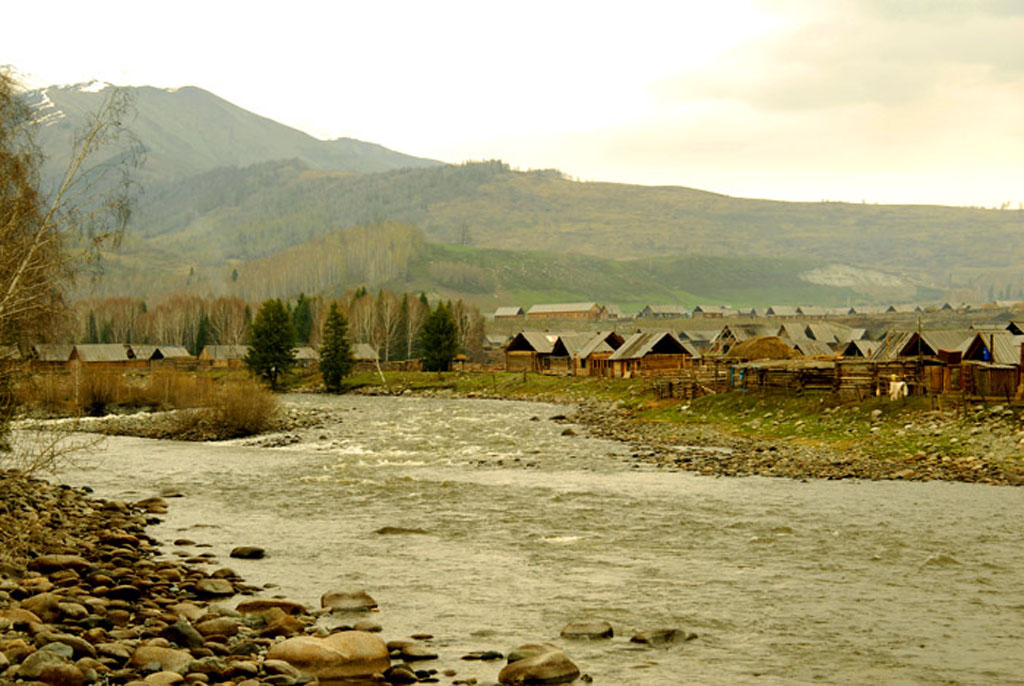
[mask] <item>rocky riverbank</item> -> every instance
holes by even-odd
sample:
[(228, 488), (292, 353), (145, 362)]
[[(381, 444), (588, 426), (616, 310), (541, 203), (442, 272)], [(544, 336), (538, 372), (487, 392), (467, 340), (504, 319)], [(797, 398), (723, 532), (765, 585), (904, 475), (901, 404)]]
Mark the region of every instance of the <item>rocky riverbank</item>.
[[(627, 442), (634, 448), (632, 466), (694, 472), (711, 476), (764, 476), (800, 479), (937, 480), (1024, 486), (1024, 421), (1018, 412), (1003, 405), (969, 407), (959, 414), (918, 411), (893, 416), (876, 409), (866, 412), (856, 406), (829, 407), (794, 421), (793, 436), (757, 437), (759, 426), (778, 424), (783, 420), (781, 410), (752, 416), (745, 412), (726, 419), (733, 428), (748, 427), (753, 436), (722, 428), (722, 422), (698, 421), (648, 421), (622, 404), (554, 393), (525, 399), (565, 404), (573, 408), (557, 420), (586, 426), (590, 435)], [(456, 388), (403, 390), (428, 397), (506, 397), (475, 391), (463, 394)], [(879, 447), (882, 436), (907, 443), (907, 450), (885, 455)], [(831, 433), (823, 437), (800, 431), (813, 423), (830, 427)], [(857, 425), (864, 436), (848, 439), (843, 429)], [(680, 414), (694, 411), (688, 403), (674, 406)]]
[[(635, 449), (633, 466), (652, 465), (660, 469), (689, 471), (716, 476), (744, 476), (755, 475), (801, 479), (940, 480), (1006, 485), (1024, 485), (1024, 463), (1021, 459), (1023, 434), (1016, 418), (982, 409), (972, 417), (952, 419), (923, 415), (917, 423), (904, 425), (895, 431), (964, 440), (970, 454), (944, 454), (937, 446), (909, 454), (881, 457), (870, 446), (856, 443), (833, 448), (824, 441), (807, 441), (798, 436), (769, 439), (748, 437), (724, 432), (709, 424), (639, 421), (633, 414), (609, 404), (587, 403), (578, 407), (566, 420), (586, 425), (593, 435), (629, 442)], [(870, 420), (875, 430), (890, 430), (876, 413)]]
[[(437, 656), (426, 634), (385, 642), (380, 636), (383, 627), (366, 613), (377, 605), (363, 590), (326, 592), (317, 611), (287, 599), (251, 597), (263, 589), (247, 584), (227, 567), (208, 573), (198, 565), (212, 561), (202, 554), (183, 561), (162, 557), (156, 541), (146, 534), (146, 526), (167, 511), (172, 492), (131, 503), (93, 499), (88, 492), (0, 473), (0, 531), (4, 545), (0, 559), (0, 684), (63, 686), (119, 685), (152, 686), (220, 684), (227, 686), (411, 683), (487, 684), (495, 682), (459, 677), (459, 667), (436, 666)], [(581, 673), (561, 650), (552, 644), (527, 644), (509, 652), (506, 665), (493, 667), (500, 684), (569, 683)], [(499, 651), (466, 654), (462, 660), (491, 662), (506, 657)], [(232, 556), (259, 557), (260, 549), (239, 547)]]

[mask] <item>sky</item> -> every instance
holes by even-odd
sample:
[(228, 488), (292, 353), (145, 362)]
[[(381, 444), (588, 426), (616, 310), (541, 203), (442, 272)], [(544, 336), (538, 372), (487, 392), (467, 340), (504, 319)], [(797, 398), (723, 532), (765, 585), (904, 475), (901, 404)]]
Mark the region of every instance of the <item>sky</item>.
[(5, 24), (24, 28), (3, 33), (0, 58), (39, 84), (71, 84), (96, 79), (120, 85), (199, 86), (254, 112), (322, 138), (349, 137), (377, 143), (405, 153), (452, 162), (499, 158), (520, 169), (555, 168), (579, 180), (686, 186), (738, 196), (785, 200), (1018, 207), (1024, 202), (1024, 0), (738, 0), (485, 2), (293, 1), (51, 2), (19, 3), (4, 9)]

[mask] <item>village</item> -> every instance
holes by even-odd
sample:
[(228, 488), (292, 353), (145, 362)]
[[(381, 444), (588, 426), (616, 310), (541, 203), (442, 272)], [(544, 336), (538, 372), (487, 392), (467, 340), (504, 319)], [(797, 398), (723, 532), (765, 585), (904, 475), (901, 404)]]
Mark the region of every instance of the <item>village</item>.
[[(893, 305), (862, 308), (836, 308), (784, 306), (747, 310), (718, 306), (699, 306), (690, 311), (675, 305), (650, 305), (628, 318), (616, 308), (584, 302), (498, 308), (487, 323), (487, 331), (475, 350), (463, 350), (452, 362), (452, 370), (597, 377), (647, 380), (660, 396), (686, 399), (734, 390), (791, 393), (826, 390), (842, 403), (887, 394), (895, 381), (907, 394), (933, 396), (953, 404), (974, 399), (1008, 401), (1021, 398), (1024, 333), (1024, 303), (999, 302), (954, 306)], [(196, 356), (180, 345), (113, 343), (39, 343), (23, 349), (13, 346), (0, 347), (0, 360), (33, 373), (60, 373), (78, 369), (133, 373), (159, 369), (189, 372), (243, 368), (247, 345), (206, 345)], [(387, 360), (367, 341), (352, 342), (356, 371), (387, 372), (419, 370), (417, 360)], [(299, 377), (314, 378), (320, 356), (315, 345), (295, 348), (295, 368)]]
[[(572, 303), (536, 306), (524, 312), (521, 308), (498, 308), (493, 321), (520, 328), (502, 344), (506, 371), (649, 379), (668, 395), (687, 398), (732, 390), (753, 390), (799, 393), (809, 390), (830, 391), (844, 402), (888, 393), (893, 382), (901, 384), (902, 393), (943, 397), (951, 402), (973, 399), (1013, 400), (1020, 397), (1024, 321), (1024, 303), (995, 302), (973, 305), (898, 305), (850, 308), (778, 306), (744, 311), (724, 306), (698, 306), (691, 312), (674, 305), (648, 306), (628, 320), (617, 311), (594, 303)], [(591, 331), (579, 331), (580, 322), (590, 322)]]

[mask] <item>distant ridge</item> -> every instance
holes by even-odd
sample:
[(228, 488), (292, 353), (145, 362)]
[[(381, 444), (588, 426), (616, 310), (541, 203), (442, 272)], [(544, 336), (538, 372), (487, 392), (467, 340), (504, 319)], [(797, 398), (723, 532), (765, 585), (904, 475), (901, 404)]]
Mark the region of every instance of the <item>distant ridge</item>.
[[(243, 167), (272, 160), (297, 159), (314, 169), (360, 173), (371, 173), (397, 169), (436, 166), (442, 162), (402, 154), (377, 144), (346, 138), (324, 141), (241, 108), (205, 90), (193, 86), (165, 89), (145, 86), (122, 88), (133, 97), (135, 116), (127, 124), (147, 150), (147, 161), (141, 173), (144, 180), (160, 180), (184, 177), (222, 167)], [(92, 112), (97, 111), (108, 93), (109, 84), (94, 81), (70, 86), (51, 86), (28, 91), (25, 97), (38, 110), (39, 142), (47, 156), (49, 172), (64, 169), (75, 132)]]

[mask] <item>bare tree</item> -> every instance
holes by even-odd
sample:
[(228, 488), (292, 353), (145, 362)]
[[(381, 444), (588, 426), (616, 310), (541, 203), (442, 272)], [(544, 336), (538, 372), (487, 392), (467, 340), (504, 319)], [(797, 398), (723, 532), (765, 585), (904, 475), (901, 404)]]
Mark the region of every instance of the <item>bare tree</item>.
[[(63, 293), (73, 277), (91, 264), (96, 264), (102, 249), (118, 242), (130, 217), (134, 190), (132, 173), (142, 161), (142, 148), (125, 130), (123, 122), (131, 107), (126, 94), (115, 88), (76, 138), (69, 165), (50, 195), (43, 191), (40, 172), (42, 157), (33, 137), (34, 112), (25, 102), (16, 83), (8, 72), (0, 70), (0, 344), (25, 343), (67, 323)], [(11, 374), (0, 371), (0, 438), (5, 437), (14, 409)], [(17, 454), (0, 452), (0, 462), (18, 465)], [(89, 167), (86, 163), (98, 153), (108, 157), (101, 166)], [(48, 459), (32, 459), (29, 466), (48, 463)], [(54, 448), (41, 446), (46, 455), (56, 454)]]

